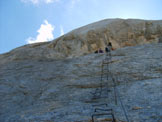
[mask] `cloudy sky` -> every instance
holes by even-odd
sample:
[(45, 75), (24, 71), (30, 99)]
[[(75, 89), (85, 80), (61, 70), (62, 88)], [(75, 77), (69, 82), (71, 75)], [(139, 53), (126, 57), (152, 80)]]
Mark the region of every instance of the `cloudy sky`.
[(135, 18), (151, 20), (162, 20), (162, 0), (0, 0), (0, 54), (11, 50), (17, 47), (27, 44), (32, 43), (49, 41), (58, 37), (74, 29), (99, 20), (111, 18), (125, 18), (123, 19), (131, 18)]

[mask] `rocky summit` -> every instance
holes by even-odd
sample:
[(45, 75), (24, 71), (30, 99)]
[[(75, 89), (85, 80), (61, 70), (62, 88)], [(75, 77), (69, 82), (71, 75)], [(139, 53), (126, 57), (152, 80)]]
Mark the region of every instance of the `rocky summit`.
[(127, 46), (132, 46), (150, 43), (153, 43), (162, 42), (162, 20), (156, 20), (152, 21), (146, 20), (142, 20), (126, 19), (128, 20), (120, 19), (106, 19), (108, 20), (104, 20), (90, 24), (80, 28), (74, 30), (50, 42), (32, 44), (30, 45), (26, 45), (15, 49), (3, 56), (6, 58), (1, 58), (1, 62), (7, 62), (4, 60), (16, 60), (37, 59), (61, 59), (66, 57), (73, 58), (71, 57), (76, 57), (88, 54), (93, 52), (100, 48), (104, 49), (108, 42), (111, 42), (113, 46), (113, 49), (116, 49), (121, 48)]
[[(161, 122), (162, 118), (162, 45), (161, 41), (162, 33), (162, 21), (134, 20), (130, 19), (126, 20), (120, 19), (110, 19), (98, 22), (79, 28), (64, 35), (50, 42), (26, 45), (15, 49), (7, 53), (0, 55), (0, 122), (92, 122), (92, 115), (96, 114), (94, 109), (96, 105), (106, 104), (106, 107), (98, 106), (97, 109), (101, 109), (105, 108), (113, 109), (113, 114), (117, 122)], [(100, 48), (104, 49), (108, 42), (112, 42), (113, 48), (110, 61), (108, 65), (109, 69), (108, 77), (102, 85), (103, 92), (101, 98), (94, 98), (95, 91), (101, 88), (102, 63), (105, 58), (110, 57), (103, 53), (94, 54), (94, 51)], [(104, 122), (112, 122), (112, 116), (105, 116), (103, 117), (95, 117), (95, 121)], [(114, 88), (113, 80), (115, 79), (116, 83)]]

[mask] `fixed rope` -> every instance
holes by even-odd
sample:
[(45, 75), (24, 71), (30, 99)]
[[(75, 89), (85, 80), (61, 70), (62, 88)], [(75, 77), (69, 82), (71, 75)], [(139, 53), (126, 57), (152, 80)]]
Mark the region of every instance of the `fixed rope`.
[[(111, 72), (109, 63), (110, 65), (112, 57), (111, 53), (111, 49), (107, 54), (106, 52), (106, 56), (105, 58), (102, 62), (101, 69), (101, 75), (99, 88), (96, 88), (94, 93), (93, 94), (92, 100), (93, 99), (98, 99), (102, 98), (102, 94), (104, 89), (103, 87), (106, 87), (107, 89), (107, 93), (108, 95), (110, 91), (108, 87), (110, 83), (109, 80), (109, 78), (111, 78), (113, 90), (114, 92), (114, 97), (115, 105), (119, 104), (118, 103), (118, 101), (117, 103), (118, 99), (121, 105), (121, 109), (124, 113), (125, 119), (126, 117), (127, 122), (130, 122), (125, 108), (121, 99), (118, 89), (115, 87), (117, 86), (115, 78), (114, 78), (112, 73)], [(94, 112), (91, 117), (92, 117), (92, 122), (94, 122), (94, 117), (103, 116), (108, 115), (106, 116), (111, 116), (112, 118), (112, 122), (116, 122), (115, 115), (114, 117), (114, 112), (112, 108), (108, 108), (107, 109), (108, 105), (107, 103), (104, 103), (100, 104), (92, 105), (94, 108)], [(105, 86), (104, 83), (105, 73), (106, 75), (107, 84)], [(105, 67), (106, 65), (106, 70), (104, 69)], [(95, 112), (100, 112), (98, 113)]]
[[(116, 91), (119, 101), (121, 105), (121, 109), (123, 110), (125, 118), (126, 118), (127, 122), (129, 122), (129, 119), (125, 108), (122, 101), (120, 96), (119, 93), (118, 89), (116, 89)], [(116, 84), (116, 82), (114, 78), (113, 79), (114, 84)]]

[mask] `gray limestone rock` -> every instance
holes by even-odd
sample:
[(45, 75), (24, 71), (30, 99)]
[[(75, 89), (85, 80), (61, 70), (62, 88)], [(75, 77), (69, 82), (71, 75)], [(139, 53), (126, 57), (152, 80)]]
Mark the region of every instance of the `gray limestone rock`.
[[(116, 119), (120, 122), (126, 121), (120, 102), (120, 98), (125, 107), (130, 122), (160, 122), (162, 118), (162, 43), (157, 43), (161, 41), (162, 31), (162, 21), (134, 20), (130, 19), (126, 20), (120, 19), (109, 19), (87, 25), (70, 32), (50, 42), (26, 45), (15, 49), (7, 53), (0, 55), (0, 122), (90, 122), (94, 109), (93, 104), (103, 103), (107, 103), (109, 108), (113, 108)], [(109, 93), (103, 92), (104, 97), (101, 99), (93, 99), (93, 94), (95, 90), (100, 88), (101, 66), (102, 60), (105, 59), (106, 54), (94, 54), (94, 51), (99, 48), (104, 49), (106, 44), (111, 41), (113, 46), (112, 57), (109, 67), (111, 72), (109, 75), (108, 81), (104, 79), (104, 90), (107, 85)], [(116, 80), (117, 84), (118, 97), (117, 98), (118, 104), (114, 104), (114, 94), (112, 77)], [(104, 121), (101, 117), (99, 121)]]
[[(105, 54), (94, 54), (93, 53), (75, 58), (55, 59), (51, 59), (45, 58), (41, 60), (40, 58), (15, 60), (6, 62), (0, 62), (0, 121), (5, 122), (31, 122), (29, 121), (38, 122), (91, 122), (91, 116), (94, 110), (92, 106), (93, 104), (107, 102), (109, 107), (114, 109), (115, 117), (121, 121), (126, 121), (119, 100), (117, 105), (114, 104), (113, 88), (111, 84), (111, 78), (108, 82), (110, 92), (107, 98), (103, 98), (98, 100), (93, 100), (91, 93), (95, 91), (96, 88), (99, 88), (100, 81), (101, 61), (105, 58)], [(110, 64), (110, 69), (114, 78), (117, 80), (117, 87), (121, 99), (124, 105), (131, 122), (160, 122), (162, 119), (162, 57), (162, 43), (157, 44), (147, 44), (139, 46), (122, 48), (112, 51), (112, 60)], [(10, 58), (6, 56), (5, 58)]]

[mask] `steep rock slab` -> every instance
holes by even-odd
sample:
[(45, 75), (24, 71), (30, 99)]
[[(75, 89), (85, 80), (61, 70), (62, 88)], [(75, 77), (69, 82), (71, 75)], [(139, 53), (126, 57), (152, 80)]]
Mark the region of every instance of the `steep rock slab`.
[[(91, 115), (93, 111), (92, 103), (94, 103), (91, 92), (94, 92), (95, 88), (99, 87), (100, 80), (101, 62), (105, 57), (105, 54), (90, 54), (76, 58), (56, 60), (49, 60), (48, 58), (32, 60), (34, 59), (15, 60), (1, 64), (0, 65), (0, 121), (6, 122), (15, 121), (32, 121), (39, 122), (41, 121), (48, 122), (52, 121), (57, 122), (74, 122), (78, 121), (87, 122), (91, 119)], [(133, 47), (128, 47), (116, 50), (112, 52), (112, 62), (110, 66), (111, 70), (118, 82), (118, 88), (122, 99), (128, 113), (128, 115), (131, 121), (138, 122), (142, 121), (151, 122), (160, 121), (162, 116), (161, 109), (162, 74), (162, 44), (149, 44)], [(116, 118), (125, 121), (122, 111), (119, 106), (114, 106), (112, 98), (109, 102), (110, 107), (114, 109)], [(103, 99), (103, 101), (97, 101), (100, 102), (107, 101)], [(4, 60), (5, 60), (9, 57), (6, 56)], [(134, 108), (141, 108), (135, 110)]]

